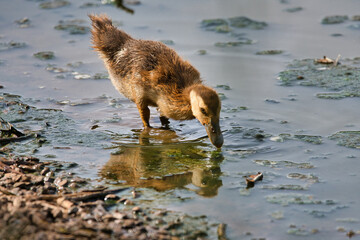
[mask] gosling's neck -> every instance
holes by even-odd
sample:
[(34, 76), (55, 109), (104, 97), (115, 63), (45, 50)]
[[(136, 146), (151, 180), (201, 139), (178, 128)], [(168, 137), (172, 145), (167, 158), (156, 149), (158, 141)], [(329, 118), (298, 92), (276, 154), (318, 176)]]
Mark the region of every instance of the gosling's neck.
[(172, 119), (179, 120), (188, 120), (193, 119), (195, 118), (192, 111), (190, 97), (191, 91), (203, 84), (195, 84), (197, 85), (192, 85), (187, 87), (181, 92), (175, 94), (173, 93), (166, 94), (166, 101), (161, 101), (158, 105), (162, 114), (167, 117)]

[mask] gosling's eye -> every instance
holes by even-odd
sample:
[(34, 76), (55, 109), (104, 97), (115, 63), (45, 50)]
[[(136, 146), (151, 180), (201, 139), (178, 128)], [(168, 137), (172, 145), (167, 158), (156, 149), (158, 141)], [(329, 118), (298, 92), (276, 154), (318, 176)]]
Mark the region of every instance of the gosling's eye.
[(204, 108), (200, 108), (200, 111), (203, 113), (201, 114), (207, 115), (207, 114)]

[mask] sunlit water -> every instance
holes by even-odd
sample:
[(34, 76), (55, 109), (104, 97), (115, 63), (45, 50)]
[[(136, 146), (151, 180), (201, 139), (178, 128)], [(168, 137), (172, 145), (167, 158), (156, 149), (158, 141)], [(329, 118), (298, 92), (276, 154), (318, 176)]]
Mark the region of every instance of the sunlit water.
[[(134, 10), (133, 15), (110, 5), (84, 8), (79, 8), (87, 1), (73, 1), (70, 6), (50, 10), (40, 9), (37, 1), (0, 1), (0, 42), (25, 42), (27, 47), (0, 51), (0, 71), (2, 91), (22, 95), (31, 106), (62, 109), (67, 117), (74, 120), (74, 134), (95, 132), (106, 133), (108, 137), (88, 144), (79, 144), (53, 139), (53, 145), (41, 147), (36, 154), (42, 158), (80, 163), (77, 174), (111, 184), (130, 185), (139, 189), (144, 199), (157, 199), (152, 206), (177, 210), (196, 215), (207, 215), (212, 221), (227, 223), (228, 237), (232, 239), (264, 238), (269, 239), (296, 239), (298, 234), (310, 239), (342, 239), (349, 230), (360, 230), (359, 184), (360, 176), (358, 172), (359, 150), (339, 146), (327, 137), (341, 130), (359, 130), (359, 97), (340, 100), (327, 100), (316, 98), (315, 94), (325, 90), (316, 88), (278, 86), (277, 74), (293, 59), (330, 57), (335, 58), (339, 54), (346, 58), (358, 57), (360, 32), (347, 27), (355, 22), (322, 26), (321, 19), (328, 15), (357, 15), (359, 4), (355, 1), (264, 1), (143, 1), (140, 5), (128, 6)], [(170, 130), (156, 129), (161, 126), (156, 109), (152, 109), (151, 123), (156, 128), (144, 133), (135, 105), (117, 93), (108, 80), (74, 79), (76, 75), (106, 73), (102, 63), (90, 46), (90, 34), (74, 35), (53, 28), (61, 20), (84, 19), (89, 26), (88, 13), (107, 13), (113, 20), (120, 21), (123, 29), (139, 39), (172, 40), (174, 49), (198, 69), (209, 86), (225, 85), (231, 88), (217, 87), (217, 91), (224, 94), (221, 121), (225, 142), (221, 151), (215, 150), (207, 138), (205, 130), (196, 120), (185, 122), (171, 121)], [(252, 45), (224, 48), (214, 46), (215, 42), (235, 41), (229, 34), (223, 34), (202, 30), (200, 23), (203, 19), (232, 17), (245, 16), (268, 23), (268, 27), (262, 30), (241, 29), (244, 36), (255, 41)], [(294, 139), (279, 141), (276, 137), (284, 134), (322, 136), (322, 144), (314, 144)], [(244, 176), (261, 171), (265, 179), (247, 190)], [(54, 51), (55, 59), (45, 61), (34, 58), (33, 54), (40, 51)], [(255, 55), (259, 50), (283, 50), (284, 54), (269, 56)], [(62, 73), (55, 73), (45, 70), (49, 63), (68, 70)], [(14, 21), (27, 17), (31, 20), (29, 28), (21, 28)], [(302, 6), (302, 11), (290, 13), (283, 9)], [(279, 189), (284, 185), (303, 190)], [(66, 64), (80, 62), (80, 66), (68, 66)], [(198, 50), (206, 50), (206, 55), (199, 55)], [(342, 33), (341, 37), (332, 37), (333, 33)], [(275, 197), (280, 197), (281, 203), (276, 203)], [(346, 232), (337, 231), (342, 226)]]

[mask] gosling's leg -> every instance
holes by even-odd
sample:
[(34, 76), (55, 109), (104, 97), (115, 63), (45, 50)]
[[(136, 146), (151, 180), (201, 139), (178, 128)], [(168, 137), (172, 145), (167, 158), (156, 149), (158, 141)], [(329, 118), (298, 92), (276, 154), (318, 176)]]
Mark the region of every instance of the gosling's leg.
[(143, 124), (145, 128), (149, 128), (151, 127), (149, 123), (150, 115), (150, 111), (147, 105), (139, 103), (138, 105), (137, 103), (137, 107), (139, 111), (141, 119), (142, 119)]
[(170, 128), (169, 127), (168, 125), (170, 124), (170, 122), (168, 118), (164, 116), (160, 116), (160, 119), (162, 127), (166, 128)]

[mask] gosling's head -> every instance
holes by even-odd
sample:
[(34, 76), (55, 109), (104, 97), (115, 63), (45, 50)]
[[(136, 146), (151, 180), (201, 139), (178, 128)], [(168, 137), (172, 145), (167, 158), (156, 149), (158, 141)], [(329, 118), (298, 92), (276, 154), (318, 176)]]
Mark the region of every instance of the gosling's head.
[(223, 144), (223, 138), (219, 123), (221, 104), (218, 94), (212, 89), (208, 87), (202, 85), (198, 85), (193, 88), (190, 92), (190, 99), (192, 112), (196, 119), (198, 119), (201, 124), (204, 125), (209, 138), (212, 144), (218, 148), (220, 148)]

